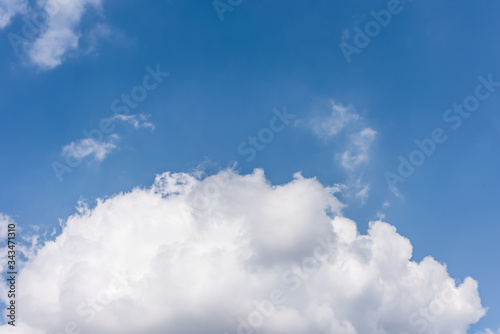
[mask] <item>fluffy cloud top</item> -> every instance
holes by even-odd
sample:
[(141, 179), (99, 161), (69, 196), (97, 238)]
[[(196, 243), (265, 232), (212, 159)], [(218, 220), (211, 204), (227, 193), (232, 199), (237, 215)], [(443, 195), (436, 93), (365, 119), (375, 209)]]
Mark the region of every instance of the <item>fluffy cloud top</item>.
[(18, 303), (22, 307), (16, 328), (6, 325), (0, 327), (0, 333), (46, 334), (51, 333), (91, 333), (96, 334), (159, 333), (268, 333), (320, 334), (449, 333), (465, 333), (470, 324), (477, 322), (485, 313), (478, 295), (476, 282), (469, 277), (458, 285), (448, 274), (445, 266), (428, 257), (420, 262), (411, 261), (412, 247), (409, 241), (397, 233), (395, 227), (380, 221), (372, 222), (367, 235), (359, 235), (355, 222), (341, 216), (342, 205), (333, 194), (334, 190), (297, 174), (291, 182), (278, 186), (271, 186), (260, 169), (249, 175), (239, 175), (229, 170), (201, 180), (183, 173), (159, 175), (150, 189), (138, 189), (99, 201), (95, 208), (80, 207), (79, 212), (68, 219), (60, 235), (39, 248), (36, 255), (30, 257), (20, 273)]

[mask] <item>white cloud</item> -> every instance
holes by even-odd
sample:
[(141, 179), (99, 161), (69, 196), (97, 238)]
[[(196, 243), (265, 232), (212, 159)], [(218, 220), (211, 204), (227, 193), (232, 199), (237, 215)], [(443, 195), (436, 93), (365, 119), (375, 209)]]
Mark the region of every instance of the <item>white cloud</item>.
[(153, 123), (147, 121), (147, 119), (151, 116), (149, 115), (140, 114), (128, 115), (116, 114), (110, 119), (113, 120), (117, 120), (121, 121), (126, 122), (132, 125), (137, 129), (142, 128), (151, 128), (151, 131), (153, 131), (155, 127)]
[(370, 154), (369, 149), (377, 134), (372, 128), (365, 126), (365, 120), (357, 113), (352, 105), (345, 106), (330, 99), (331, 112), (326, 116), (312, 116), (307, 120), (297, 121), (296, 125), (305, 125), (318, 137), (329, 143), (335, 138), (336, 150), (344, 153), (335, 153), (336, 159), (340, 162), (340, 166), (347, 170), (349, 180), (345, 186), (340, 185), (343, 195), (360, 199), (362, 205), (366, 204), (369, 196), (370, 185), (361, 183), (362, 170), (358, 168), (363, 164), (369, 161)]
[(26, 7), (27, 3), (26, 0), (0, 0), (0, 29), (4, 28), (10, 24), (12, 18), (19, 13), (23, 13), (26, 11)]
[[(254, 331), (265, 334), (292, 333), (296, 334), (359, 333), (399, 334), (403, 332), (450, 333), (465, 334), (468, 327), (484, 315), (475, 281), (468, 277), (459, 285), (448, 274), (445, 266), (428, 257), (420, 262), (411, 261), (412, 247), (409, 240), (398, 234), (393, 226), (379, 221), (370, 223), (368, 235), (360, 235), (354, 222), (341, 216), (342, 205), (335, 197), (331, 188), (324, 187), (316, 179), (305, 179), (298, 173), (290, 183), (274, 187), (266, 180), (261, 169), (242, 177), (231, 171), (224, 171), (201, 181), (188, 174), (168, 173), (159, 176), (152, 188), (135, 190), (98, 201), (96, 208), (81, 207), (79, 212), (68, 219), (61, 234), (31, 257), (20, 273), (18, 303), (22, 308), (15, 330), (6, 325), (0, 327), (0, 333), (46, 334), (64, 332), (64, 328), (78, 327), (84, 333), (102, 334), (165, 333), (251, 333), (238, 328), (240, 319), (260, 327)], [(270, 299), (283, 303), (270, 304), (261, 302)]]
[(349, 170), (353, 170), (361, 164), (367, 162), (369, 158), (369, 149), (372, 143), (375, 139), (377, 132), (370, 128), (365, 128), (360, 132), (356, 134), (350, 136), (351, 140), (350, 144), (352, 148), (344, 152), (341, 156), (341, 162), (343, 167)]
[(69, 156), (78, 159), (82, 159), (89, 156), (92, 156), (93, 160), (97, 162), (102, 162), (106, 157), (110, 153), (114, 150), (118, 148), (115, 142), (119, 138), (116, 134), (112, 134), (106, 142), (100, 141), (96, 141), (91, 138), (85, 138), (73, 141), (69, 144), (65, 145), (62, 149), (62, 155), (65, 157)]
[(42, 69), (51, 69), (61, 64), (65, 55), (70, 51), (76, 49), (80, 38), (80, 34), (77, 30), (83, 15), (89, 7), (99, 8), (101, 4), (102, 0), (42, 0), (38, 2), (44, 10), (49, 14), (48, 21), (40, 36), (35, 41), (31, 47), (29, 54), (32, 61)]
[[(93, 161), (100, 163), (112, 152), (120, 148), (117, 144), (117, 142), (120, 137), (115, 133), (108, 136), (106, 140), (102, 140), (103, 137), (101, 132), (101, 140), (96, 140), (89, 137), (82, 138), (63, 146), (61, 154), (64, 157), (71, 157), (79, 161), (84, 158), (88, 157), (92, 157)], [(132, 125), (135, 129), (144, 128), (150, 128), (152, 132), (155, 128), (153, 123), (147, 121), (149, 115), (140, 114), (128, 115), (115, 114), (114, 116), (110, 117), (110, 121), (121, 121)]]
[[(24, 23), (20, 31), (10, 31), (13, 35), (11, 42), (17, 51), (21, 45), (26, 50), (31, 62), (42, 69), (49, 70), (61, 64), (70, 52), (77, 50), (82, 36), (87, 37), (92, 45), (87, 46), (89, 50), (93, 49), (96, 38), (101, 36), (95, 32), (103, 32), (104, 25), (96, 24), (97, 28), (87, 27), (82, 29), (81, 20), (85, 13), (91, 8), (98, 11), (102, 10), (102, 0), (41, 0), (33, 1), (30, 7), (26, 0), (0, 0), (0, 29), (4, 29), (15, 15), (20, 14), (24, 16)], [(106, 32), (109, 36), (109, 26)]]
[[(344, 168), (352, 172), (359, 166), (369, 160), (369, 149), (378, 132), (369, 127), (363, 126), (364, 121), (360, 115), (356, 113), (352, 105), (345, 106), (336, 103), (332, 100), (329, 100), (332, 110), (328, 116), (316, 116), (312, 117), (307, 121), (298, 121), (297, 125), (305, 124), (318, 137), (324, 139), (328, 139), (333, 137), (345, 130), (348, 141), (344, 147), (348, 149), (341, 154), (338, 154), (337, 157)], [(359, 131), (360, 127), (364, 130)]]
[(333, 137), (339, 133), (350, 123), (357, 120), (360, 116), (354, 112), (354, 109), (351, 105), (345, 106), (336, 103), (332, 100), (329, 101), (331, 108), (331, 113), (327, 116), (318, 116), (311, 119), (307, 124), (307, 125), (318, 137), (323, 138)]

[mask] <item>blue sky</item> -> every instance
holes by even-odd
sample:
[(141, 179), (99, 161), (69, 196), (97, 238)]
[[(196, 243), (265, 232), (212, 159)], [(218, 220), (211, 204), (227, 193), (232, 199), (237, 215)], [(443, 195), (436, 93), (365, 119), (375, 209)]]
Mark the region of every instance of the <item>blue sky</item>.
[[(382, 217), (412, 242), (414, 260), (430, 255), (446, 265), (451, 277), (462, 280), (469, 275), (478, 281), (482, 305), (489, 307), (488, 313), (469, 332), (500, 328), (500, 293), (498, 287), (499, 194), (500, 87), (492, 91), (456, 130), (442, 118), (448, 109), (474, 95), (480, 77), (500, 82), (498, 23), (499, 2), (491, 0), (478, 2), (413, 0), (400, 3), (401, 11), (348, 62), (340, 47), (342, 42), (355, 46), (356, 29), (374, 20), (369, 12), (387, 9), (389, 1), (289, 1), (253, 2), (244, 0), (219, 16), (212, 1), (79, 1), (85, 6), (67, 26), (74, 33), (77, 42), (59, 39), (46, 49), (35, 48), (45, 41), (41, 32), (26, 41), (17, 54), (9, 39), (9, 34), (23, 35), (24, 20), (43, 10), (31, 1), (10, 13), (0, 11), (1, 72), (0, 87), (2, 122), (0, 134), (0, 212), (12, 217), (26, 232), (35, 226), (61, 234), (59, 222), (74, 213), (78, 200), (92, 201), (153, 183), (156, 175), (165, 172), (191, 172), (204, 168), (210, 176), (234, 160), (240, 175), (261, 167), (272, 184), (287, 184), (297, 171), (328, 186), (342, 185), (338, 198), (347, 205), (343, 215), (357, 222), (360, 233), (366, 233), (369, 221)], [(407, 159), (417, 147), (414, 141), (430, 138), (435, 128), (441, 128), (448, 138), (396, 189), (388, 187), (385, 172), (397, 173), (399, 155)], [(88, 154), (60, 180), (54, 171), (54, 162), (66, 165), (65, 154), (84, 137), (81, 131), (98, 129), (102, 119), (111, 119), (114, 136), (104, 133), (99, 149)], [(110, 104), (143, 83), (145, 76), (156, 69), (168, 73), (126, 117), (119, 119)], [(237, 147), (251, 136), (257, 136), (284, 109), (293, 116), (282, 131), (273, 133), (273, 139), (249, 162)], [(63, 29), (55, 24), (43, 26), (42, 31)], [(17, 1), (0, 1), (0, 8), (12, 5)], [(355, 159), (342, 164), (343, 153)]]

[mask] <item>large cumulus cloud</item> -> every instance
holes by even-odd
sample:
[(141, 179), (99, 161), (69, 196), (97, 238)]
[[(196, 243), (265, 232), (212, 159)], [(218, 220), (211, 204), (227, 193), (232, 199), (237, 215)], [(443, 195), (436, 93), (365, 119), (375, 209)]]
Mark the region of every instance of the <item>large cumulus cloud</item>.
[(450, 277), (444, 265), (429, 257), (419, 262), (412, 261), (412, 247), (409, 240), (398, 234), (394, 227), (381, 221), (371, 222), (368, 235), (360, 235), (354, 222), (341, 215), (342, 205), (335, 197), (335, 189), (325, 187), (315, 180), (296, 174), (290, 183), (273, 187), (260, 169), (247, 176), (227, 170), (202, 180), (187, 174), (166, 173), (157, 177), (155, 184), (149, 189), (137, 189), (99, 201), (93, 209), (81, 205), (78, 213), (66, 220), (62, 233), (54, 240), (47, 242), (27, 261), (19, 276), (19, 321), (15, 329), (5, 325), (0, 328), (0, 333), (121, 333), (218, 333), (292, 333), (296, 334), (357, 333), (463, 333), (484, 315), (475, 281), (470, 277), (458, 283)]

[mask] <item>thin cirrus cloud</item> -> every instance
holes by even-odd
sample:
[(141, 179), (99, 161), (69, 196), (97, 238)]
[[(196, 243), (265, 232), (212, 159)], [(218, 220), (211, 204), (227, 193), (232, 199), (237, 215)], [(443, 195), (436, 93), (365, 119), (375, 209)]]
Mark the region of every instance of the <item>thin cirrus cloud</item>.
[(329, 103), (331, 110), (325, 115), (323, 111), (322, 114), (313, 116), (307, 121), (302, 120), (296, 123), (309, 129), (319, 138), (327, 142), (338, 136), (343, 132), (347, 138), (346, 150), (342, 154), (338, 155), (342, 167), (350, 171), (352, 171), (362, 164), (368, 162), (369, 158), (369, 149), (376, 137), (377, 132), (371, 128), (364, 126), (364, 121), (361, 116), (357, 113), (352, 105), (345, 106), (330, 99)]
[[(429, 256), (419, 262), (412, 260), (412, 244), (397, 232), (395, 227), (380, 221), (371, 222), (367, 235), (358, 233), (356, 223), (342, 216), (343, 205), (335, 196), (335, 190), (298, 174), (288, 184), (272, 186), (259, 169), (248, 175), (240, 175), (230, 169), (201, 180), (190, 174), (168, 172), (158, 176), (152, 188), (140, 188), (98, 201), (94, 208), (82, 205), (77, 213), (68, 218), (56, 239), (34, 247), (38, 250), (26, 260), (20, 272), (18, 303), (23, 306), (15, 330), (7, 325), (0, 326), (0, 333), (42, 334), (63, 332), (67, 328), (74, 332), (101, 334), (172, 333), (184, 334), (199, 333), (328, 334), (380, 333), (385, 334), (418, 333), (464, 333), (485, 314), (478, 293), (476, 281), (469, 277), (458, 283), (448, 275), (446, 267)], [(5, 304), (7, 294), (0, 294)]]
[(311, 129), (316, 136), (323, 139), (332, 137), (338, 134), (351, 123), (359, 119), (360, 116), (355, 112), (352, 105), (345, 106), (337, 103), (333, 100), (330, 100), (329, 103), (331, 107), (331, 112), (325, 116), (315, 116), (305, 123), (307, 127)]
[(67, 157), (73, 157), (78, 159), (82, 159), (90, 156), (94, 161), (99, 163), (103, 161), (109, 153), (118, 148), (118, 146), (114, 143), (120, 138), (116, 135), (110, 135), (108, 141), (97, 141), (91, 138), (85, 138), (74, 141), (69, 144), (65, 145), (62, 149), (62, 156)]
[(101, 10), (102, 0), (43, 0), (37, 1), (29, 6), (26, 0), (0, 0), (0, 29), (6, 27), (11, 21), (14, 16), (18, 14), (24, 15), (27, 20), (31, 22), (31, 27), (35, 26), (32, 21), (41, 26), (37, 27), (35, 32), (31, 32), (27, 35), (21, 30), (15, 40), (14, 44), (21, 44), (28, 54), (30, 61), (41, 69), (48, 70), (55, 68), (64, 61), (69, 52), (77, 50), (81, 39), (83, 35), (80, 28), (82, 16), (90, 9)]
[(365, 125), (365, 120), (356, 111), (352, 105), (344, 105), (332, 99), (328, 101), (328, 111), (322, 108), (307, 119), (295, 122), (297, 126), (305, 127), (317, 137), (322, 140), (327, 144), (335, 143), (336, 151), (342, 151), (342, 153), (333, 153), (339, 164), (343, 169), (347, 171), (349, 177), (345, 185), (339, 185), (344, 196), (357, 198), (363, 206), (369, 197), (370, 185), (362, 182), (362, 166), (368, 164), (370, 157), (370, 148), (378, 133), (373, 129)]
[(120, 114), (116, 114), (111, 118), (112, 122), (113, 120), (117, 120), (129, 123), (131, 125), (135, 128), (137, 129), (144, 128), (150, 128), (152, 132), (155, 128), (154, 124), (146, 120), (148, 120), (150, 116), (150, 115), (141, 114), (127, 115)]
[[(96, 163), (100, 163), (111, 153), (119, 148), (118, 141), (121, 138), (115, 133), (113, 133), (104, 140), (96, 140), (93, 138), (88, 137), (79, 139), (63, 146), (61, 153), (62, 157), (81, 159), (87, 158)], [(110, 122), (124, 122), (130, 124), (136, 129), (149, 128), (153, 131), (155, 127), (153, 123), (148, 121), (150, 115), (141, 114), (127, 115), (116, 114), (110, 118)]]
[(474, 333), (477, 334), (500, 334), (500, 330), (499, 328), (497, 332), (496, 330), (496, 332), (490, 329), (486, 329), (485, 331), (479, 332)]
[(361, 200), (362, 204), (366, 204), (367, 199), (369, 195), (370, 186), (371, 185), (367, 184), (365, 185), (364, 185), (357, 191), (355, 196)]
[(371, 145), (376, 138), (377, 132), (370, 128), (366, 128), (361, 131), (357, 133), (350, 135), (350, 144), (349, 142), (350, 149), (341, 154), (340, 158), (342, 166), (346, 169), (350, 170), (354, 170), (360, 165), (369, 161), (369, 150)]

